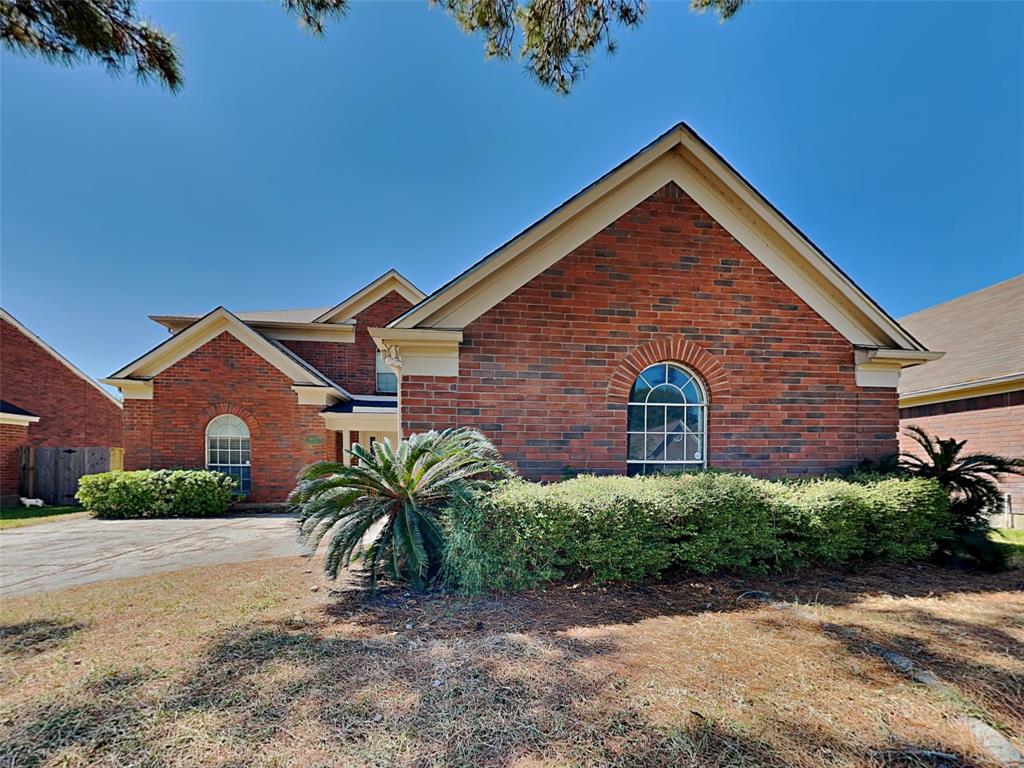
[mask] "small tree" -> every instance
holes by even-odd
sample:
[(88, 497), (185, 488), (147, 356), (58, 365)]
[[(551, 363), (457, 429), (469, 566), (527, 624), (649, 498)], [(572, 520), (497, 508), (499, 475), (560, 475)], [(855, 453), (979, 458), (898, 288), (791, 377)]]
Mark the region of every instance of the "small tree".
[(967, 441), (931, 436), (923, 429), (912, 425), (905, 432), (920, 446), (922, 455), (905, 452), (900, 454), (900, 466), (912, 474), (936, 479), (950, 495), (954, 529), (952, 540), (943, 543), (943, 552), (954, 560), (973, 560), (984, 566), (999, 566), (1004, 560), (1004, 550), (989, 539), (991, 528), (987, 516), (1002, 511), (1004, 502), (997, 483), (1005, 475), (1024, 475), (1024, 459), (1004, 457), (985, 453), (964, 454), (963, 449)]
[(453, 500), (500, 478), (512, 477), (512, 471), (502, 462), (492, 443), (476, 430), (454, 429), (413, 435), (393, 448), (388, 439), (374, 444), (368, 449), (356, 444), (349, 453), (359, 461), (355, 467), (339, 462), (320, 462), (301, 472), (299, 485), (290, 497), (301, 517), (300, 538), (315, 547), (327, 537), (324, 570), (331, 579), (336, 579), (340, 569), (358, 557), (367, 563), (367, 575), (373, 589), (381, 573), (399, 581), (408, 581), (420, 591), (434, 580), (442, 563), (444, 533), (437, 514)]

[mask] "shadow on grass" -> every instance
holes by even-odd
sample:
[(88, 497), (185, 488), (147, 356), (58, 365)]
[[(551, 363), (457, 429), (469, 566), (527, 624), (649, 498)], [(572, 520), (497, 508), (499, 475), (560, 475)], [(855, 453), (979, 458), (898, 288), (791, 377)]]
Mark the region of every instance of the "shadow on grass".
[[(949, 693), (964, 712), (978, 716), (1012, 738), (1024, 722), (1024, 667), (1019, 662), (1024, 657), (1019, 642), (1000, 628), (965, 621), (942, 618), (917, 610), (889, 611), (888, 616), (897, 617), (903, 631), (886, 631), (853, 623), (845, 625), (822, 625), (822, 631), (851, 654), (864, 655), (872, 649), (888, 649), (910, 659), (921, 669), (933, 672), (946, 684), (953, 687)], [(1012, 664), (1005, 666), (979, 661), (978, 654), (987, 651), (1006, 658)], [(943, 636), (960, 638), (956, 641), (948, 639), (937, 642)], [(958, 644), (962, 653), (951, 652)]]
[(718, 723), (696, 717), (686, 727), (669, 729), (652, 722), (643, 704), (624, 698), (622, 682), (607, 674), (578, 674), (574, 663), (610, 650), (608, 645), (564, 639), (556, 643), (523, 636), (491, 636), (474, 643), (418, 644), (387, 637), (367, 640), (328, 637), (279, 623), (232, 630), (213, 643), (187, 676), (154, 699), (146, 696), (146, 674), (109, 675), (81, 686), (73, 696), (54, 699), (14, 712), (6, 740), (0, 745), (0, 764), (34, 768), (72, 753), (83, 764), (167, 766), (294, 764), (457, 766), (512, 766), (531, 759), (570, 765), (647, 766), (784, 766), (769, 746)]
[[(846, 605), (872, 594), (920, 595), (1011, 590), (1020, 575), (978, 576), (929, 568), (889, 568), (854, 574), (819, 573), (784, 579), (688, 578), (646, 587), (567, 585), (518, 596), (469, 600), (451, 595), (421, 596), (390, 587), (368, 601), (362, 591), (345, 591), (323, 612), (221, 630), (172, 680), (146, 669), (111, 672), (9, 711), (0, 748), (0, 765), (37, 766), (48, 764), (148, 766), (374, 765), (387, 766), (690, 766), (703, 768), (865, 766), (892, 768), (961, 768), (968, 763), (942, 744), (891, 744), (878, 732), (841, 739), (803, 714), (812, 705), (781, 708), (769, 722), (743, 723), (685, 710), (688, 694), (649, 696), (614, 663), (599, 663), (624, 652), (614, 634), (580, 638), (560, 634), (567, 627), (636, 623), (651, 617), (708, 614), (758, 608), (745, 594), (758, 589), (783, 600)], [(977, 661), (930, 647), (927, 640), (849, 626), (835, 638), (835, 654), (863, 654), (866, 644), (887, 645), (918, 660), (929, 659), (955, 685), (973, 678), (992, 683), (1000, 672)], [(954, 633), (982, 649), (999, 649), (1011, 636), (1009, 627), (994, 628), (908, 609), (900, 619), (928, 634)], [(1010, 719), (1017, 710), (987, 710)], [(667, 654), (686, 655), (686, 648), (665, 648)]]
[[(332, 764), (508, 767), (521, 765), (750, 767), (780, 768), (796, 763), (744, 726), (695, 713), (669, 726), (652, 702), (632, 691), (620, 676), (587, 660), (618, 650), (612, 642), (520, 633), (483, 634), (479, 637), (429, 641), (384, 633), (361, 639), (328, 635), (329, 625), (301, 626), (301, 622), (272, 622), (238, 627), (217, 637), (181, 678), (154, 692), (152, 669), (112, 673), (83, 682), (74, 692), (18, 709), (11, 716), (0, 751), (0, 765), (39, 766), (73, 755), (82, 765), (146, 766)], [(967, 763), (939, 746), (917, 747), (834, 740), (808, 724), (778, 721), (760, 730), (781, 733), (805, 747), (804, 765), (959, 768)]]
[(59, 764), (74, 765), (144, 765), (148, 768), (163, 768), (166, 764), (161, 755), (155, 753), (149, 740), (145, 724), (152, 716), (140, 691), (148, 676), (141, 673), (115, 673), (86, 681), (75, 695), (56, 697), (27, 708), (19, 709), (4, 725), (5, 736), (0, 743), (0, 765), (28, 768), (50, 764), (56, 755), (66, 756)]
[(42, 653), (54, 649), (84, 628), (82, 624), (71, 622), (63, 622), (51, 620), (38, 620), (11, 625), (0, 626), (0, 655), (19, 657)]

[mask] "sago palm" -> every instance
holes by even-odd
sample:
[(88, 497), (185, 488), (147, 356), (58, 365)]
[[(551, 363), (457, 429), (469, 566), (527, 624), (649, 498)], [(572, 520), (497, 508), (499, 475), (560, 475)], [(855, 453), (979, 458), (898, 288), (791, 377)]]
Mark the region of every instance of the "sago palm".
[(1003, 502), (997, 482), (1002, 476), (1010, 474), (1024, 475), (1024, 459), (1004, 457), (986, 453), (963, 454), (963, 449), (967, 441), (950, 438), (940, 439), (915, 426), (909, 426), (906, 431), (920, 447), (921, 455), (914, 453), (901, 453), (901, 464), (914, 475), (936, 479), (950, 494), (958, 527), (965, 530), (975, 528), (983, 519), (984, 513), (1001, 511)]
[(324, 568), (329, 578), (337, 578), (339, 570), (358, 558), (365, 562), (372, 589), (380, 574), (411, 583), (416, 589), (424, 589), (439, 571), (445, 536), (437, 515), (452, 499), (512, 474), (490, 441), (473, 429), (452, 429), (415, 434), (395, 447), (387, 440), (376, 442), (368, 448), (355, 444), (350, 453), (358, 462), (354, 467), (341, 462), (321, 462), (305, 469), (290, 500), (297, 508), (301, 523), (299, 537), (316, 548), (327, 537)]

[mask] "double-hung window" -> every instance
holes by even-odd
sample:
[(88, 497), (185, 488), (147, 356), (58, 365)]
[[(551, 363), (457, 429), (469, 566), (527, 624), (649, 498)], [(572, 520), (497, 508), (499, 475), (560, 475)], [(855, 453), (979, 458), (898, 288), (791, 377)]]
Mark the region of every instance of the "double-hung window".
[(375, 355), (376, 361), (376, 392), (386, 394), (397, 393), (398, 387), (397, 376), (384, 361), (382, 355), (379, 353)]

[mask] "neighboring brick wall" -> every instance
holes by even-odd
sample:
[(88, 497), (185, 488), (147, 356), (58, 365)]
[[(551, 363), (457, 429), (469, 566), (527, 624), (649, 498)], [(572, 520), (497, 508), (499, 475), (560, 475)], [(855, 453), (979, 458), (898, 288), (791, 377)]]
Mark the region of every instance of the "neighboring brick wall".
[[(1011, 457), (1024, 458), (1024, 391), (959, 400), (931, 405), (900, 409), (900, 428), (915, 425), (938, 437), (967, 440), (965, 451), (991, 453)], [(1011, 494), (1017, 527), (1024, 527), (1024, 477), (1010, 475), (1000, 485), (1002, 491)], [(912, 439), (900, 431), (900, 450), (919, 453), (920, 449)], [(998, 519), (995, 524), (1003, 524)]]
[(26, 426), (7, 424), (0, 424), (0, 497), (9, 501), (17, 497), (19, 493), (20, 448), (27, 443), (28, 431)]
[(99, 391), (10, 323), (0, 320), (0, 398), (40, 417), (40, 421), (31, 425), (28, 431), (29, 444), (36, 446), (69, 447), (122, 447), (122, 410)]
[(295, 485), (296, 476), (302, 467), (317, 460), (337, 458), (335, 433), (326, 430), (318, 405), (299, 405), (289, 379), (226, 331), (155, 377), (153, 400), (127, 400), (125, 422), (125, 469), (205, 466), (205, 429), (210, 420), (221, 413), (233, 413), (244, 419), (251, 433), (252, 493), (250, 502), (283, 502)]
[(335, 382), (353, 394), (376, 394), (376, 346), (368, 331), (369, 327), (382, 327), (409, 309), (413, 305), (397, 292), (392, 291), (356, 316), (355, 343), (286, 340), (282, 343)]
[(683, 358), (709, 383), (709, 466), (763, 474), (817, 473), (849, 466), (866, 457), (876, 457), (897, 449), (897, 398), (895, 390), (856, 387), (852, 345), (778, 279), (678, 187), (670, 183), (465, 328), (458, 378), (402, 377), (402, 419), (404, 433), (455, 425), (480, 427), (494, 440), (500, 451), (531, 479), (557, 479), (565, 468), (605, 473), (625, 471), (627, 386), (639, 362)]

